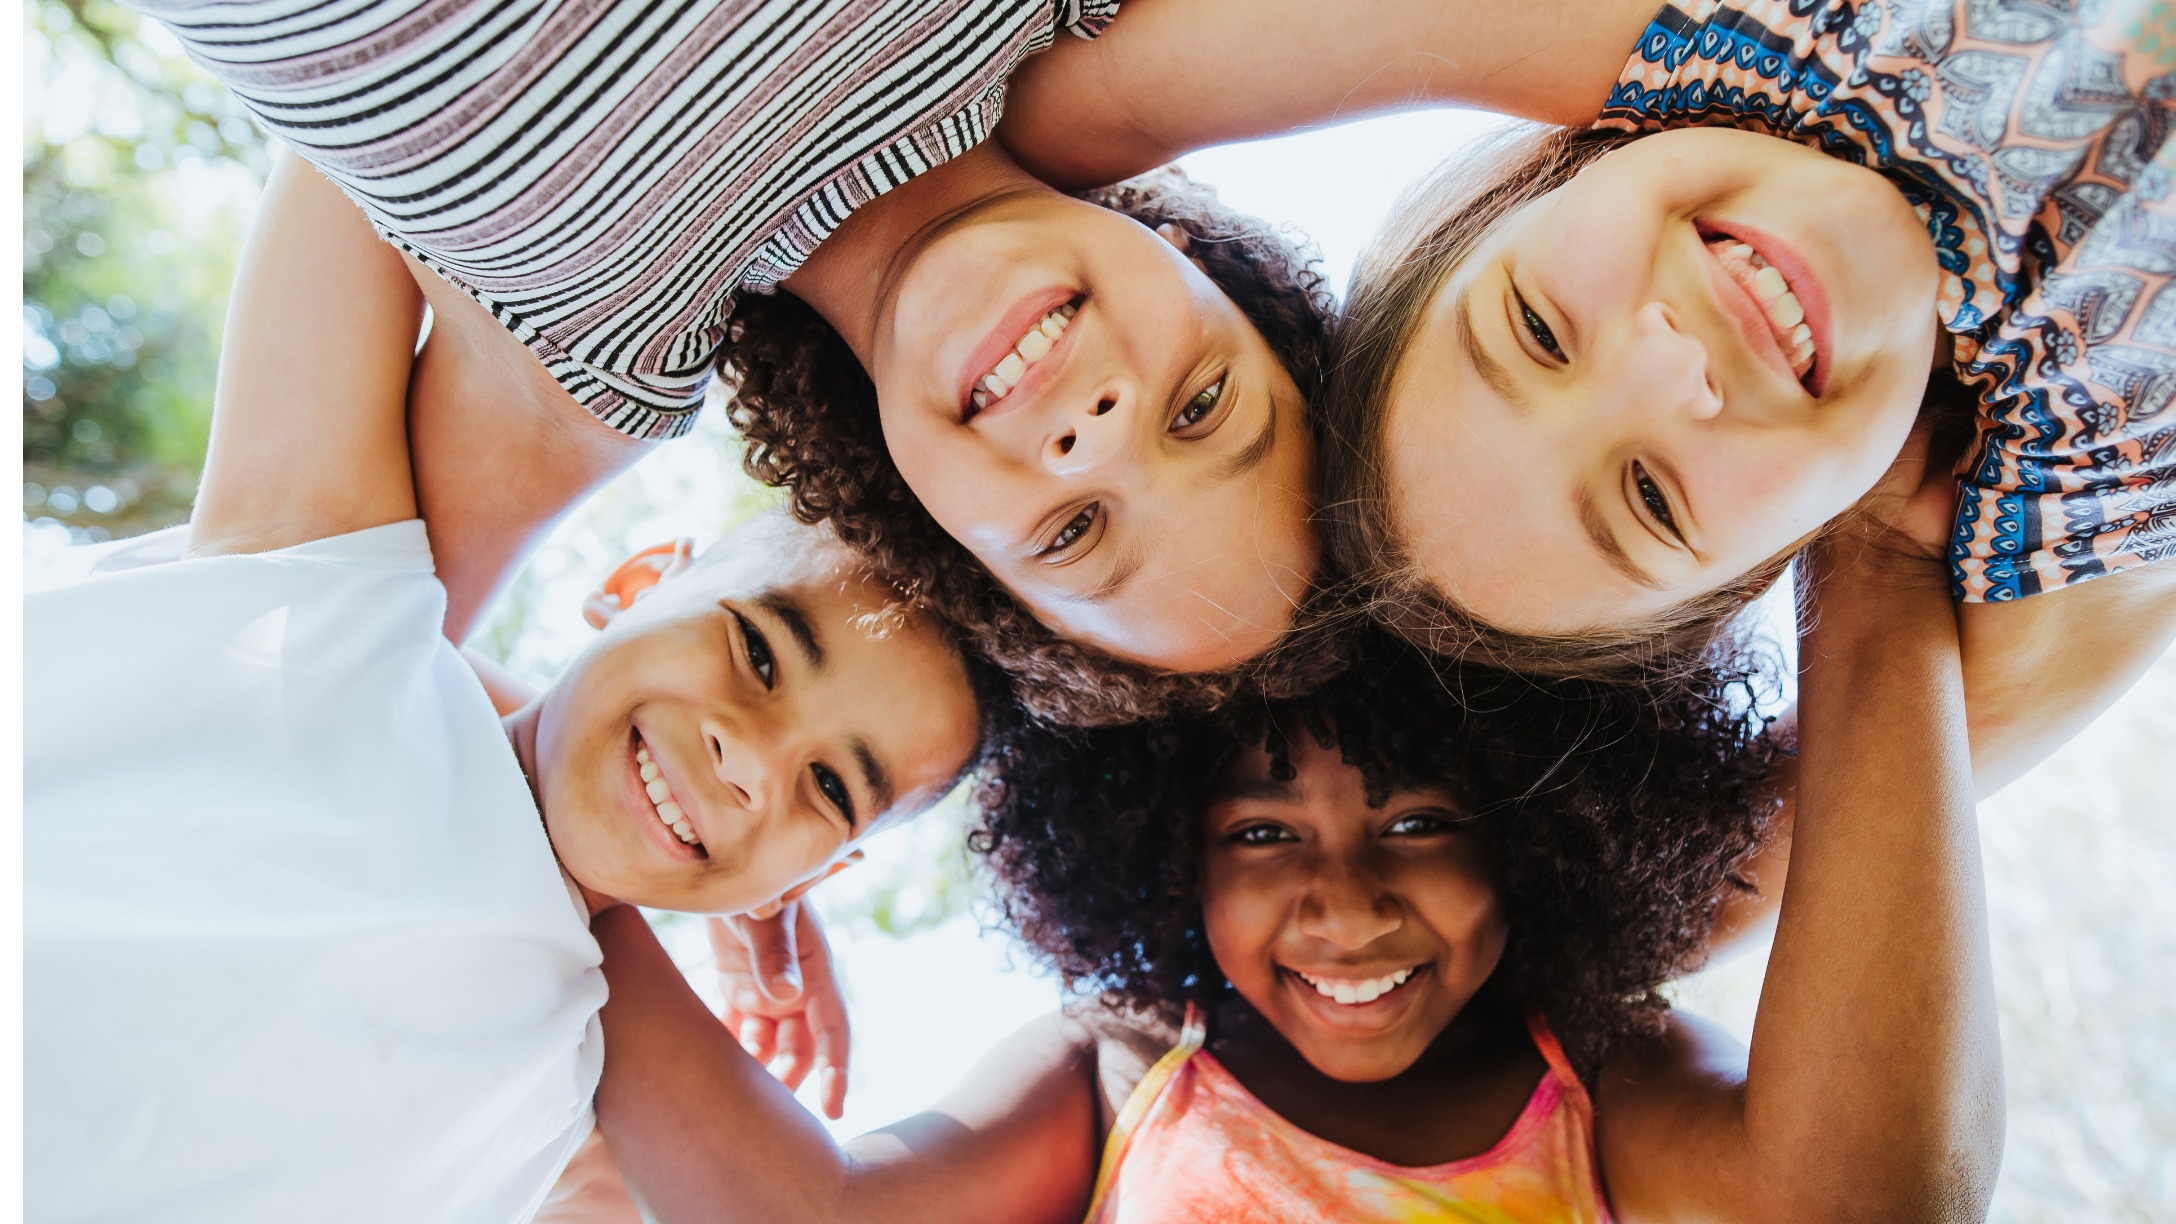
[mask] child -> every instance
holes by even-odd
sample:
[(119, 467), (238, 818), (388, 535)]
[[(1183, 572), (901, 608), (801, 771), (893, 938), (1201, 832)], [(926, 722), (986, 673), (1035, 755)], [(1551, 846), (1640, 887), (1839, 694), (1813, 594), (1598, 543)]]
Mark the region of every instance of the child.
[(244, 262), (228, 326), (211, 456), (190, 526), (60, 556), (26, 599), (26, 1152), (29, 1214), (41, 1220), (518, 1220), (528, 1217), (589, 1125), (604, 984), (587, 922), (593, 909), (622, 902), (709, 912), (751, 910), (803, 892), (872, 832), (921, 811), (1005, 740), (1006, 712), (943, 634), (822, 532), (772, 517), (742, 528), (703, 555), (638, 556), (590, 604), (604, 631), (544, 695), (502, 721), (440, 628), (445, 606), (413, 499), (402, 410), (421, 306), (410, 273), (330, 184), (288, 159), (275, 170)]
[(613, 994), (604, 1016), (614, 1053), (598, 1096), (611, 1152), (657, 1219), (1039, 1221), (1507, 1219), (1886, 1219), (1983, 1211), (2000, 1148), (2000, 1084), (1953, 627), (1940, 579), (1860, 571), (1831, 579), (1804, 649), (1802, 766), (1791, 873), (1749, 1057), (1703, 1024), (1666, 1014), (1652, 991), (1697, 953), (1762, 822), (1754, 805), (1770, 761), (1746, 750), (1744, 723), (1684, 697), (1647, 708), (1601, 689), (1588, 704), (1516, 678), (1466, 688), (1459, 705), (1410, 657), (1386, 652), (1320, 699), (1275, 708), (1253, 728), (1144, 728), (1054, 752), (1010, 776), (979, 841), (1003, 881), (1007, 916), (1025, 939), (1107, 1003), (1047, 1019), (1008, 1040), (934, 1110), (836, 1149), (720, 1030), (634, 915), (614, 909), (596, 920)]
[[(1935, 443), (1972, 441), (1943, 529), (1957, 585), (1977, 778), (1991, 790), (2055, 748), (2125, 688), (2176, 634), (2176, 568), (2152, 564), (2169, 553), (2168, 344), (2159, 338), (2161, 142), (2169, 107), (2153, 14), (2135, 3), (2048, 11), (1926, 0), (1862, 5), (1651, 0), (1387, 1), (1353, 24), (1340, 9), (1291, 1), (1168, 0), (1135, 10), (1094, 43), (1061, 46), (1022, 65), (1001, 139), (1024, 165), (1058, 184), (1106, 181), (1208, 144), (1428, 102), (1469, 105), (1602, 133), (1538, 132), (1461, 159), (1411, 195), (1354, 278), (1320, 416), (1327, 543), (1334, 563), (1366, 580), (1377, 617), (1419, 643), (1531, 671), (1618, 675), (1666, 670), (1710, 641), (1806, 540), (1865, 499), (1895, 459), (1894, 488), (1909, 489), (1929, 439), (1908, 440), (1929, 366), (1943, 369), (1924, 413)], [(1808, 261), (1784, 318), (1834, 278), (1828, 358), (1807, 324), (1807, 352), (1743, 290), (1784, 240)], [(1629, 144), (1624, 132), (1691, 127)]]
[[(804, 521), (827, 520), (1025, 682), (1046, 714), (1104, 721), (1191, 691), (1175, 673), (1226, 673), (1276, 642), (1316, 574), (1312, 450), (1302, 415), (1318, 374), (1327, 304), (1300, 252), (1188, 186), (1162, 179), (1088, 201), (1053, 192), (988, 143), (1011, 67), (1064, 32), (1093, 37), (1117, 4), (1008, 0), (659, 5), (633, 0), (586, 6), (363, 3), (326, 26), (310, 4), (144, 0), (196, 58), (364, 207), (381, 231), (439, 275), (426, 286), (438, 316), (414, 389), (420, 500), (442, 546), (486, 554), (476, 572), (499, 573), (565, 505), (656, 440), (688, 429), (715, 364), (742, 387), (752, 471), (791, 488)], [(489, 590), (454, 589), (450, 631), (460, 637)], [(780, 286), (799, 300), (778, 309), (742, 309)]]

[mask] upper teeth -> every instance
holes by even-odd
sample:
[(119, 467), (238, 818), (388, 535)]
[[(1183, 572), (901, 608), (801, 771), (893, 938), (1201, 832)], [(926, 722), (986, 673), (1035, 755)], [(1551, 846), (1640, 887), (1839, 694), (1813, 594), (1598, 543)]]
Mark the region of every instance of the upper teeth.
[(659, 820), (669, 827), (678, 839), (691, 846), (700, 845), (691, 822), (673, 798), (659, 768), (652, 759), (646, 746), (638, 746), (636, 758), (648, 798), (654, 804)]
[(1795, 373), (1802, 377), (1810, 369), (1814, 353), (1810, 327), (1805, 321), (1805, 311), (1784, 277), (1747, 243), (1725, 238), (1715, 241), (1716, 252), (1727, 264), (1735, 260), (1751, 269), (1751, 275), (1742, 280), (1759, 301)]
[(1405, 968), (1379, 978), (1369, 979), (1349, 979), (1318, 977), (1302, 973), (1297, 974), (1320, 993), (1340, 1004), (1353, 1005), (1369, 1003), (1401, 985), (1411, 977), (1415, 968)]
[(975, 408), (979, 410), (1002, 398), (1022, 380), (1027, 369), (1049, 352), (1063, 335), (1077, 308), (1068, 302), (1051, 311), (1025, 333), (1010, 352), (976, 384), (971, 397)]

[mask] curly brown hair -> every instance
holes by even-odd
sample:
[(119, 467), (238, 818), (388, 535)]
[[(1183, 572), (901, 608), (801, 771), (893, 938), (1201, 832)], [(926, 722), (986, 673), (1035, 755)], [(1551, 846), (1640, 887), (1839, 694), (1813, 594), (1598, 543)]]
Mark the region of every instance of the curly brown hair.
[[(1039, 718), (1067, 725), (1105, 725), (1174, 710), (1207, 709), (1245, 687), (1276, 695), (1302, 691), (1336, 667), (1336, 651), (1320, 641), (1303, 650), (1278, 647), (1236, 670), (1182, 675), (1138, 666), (1060, 636), (1044, 625), (928, 514), (893, 464), (883, 438), (874, 385), (845, 341), (816, 311), (788, 293), (742, 296), (718, 359), (721, 372), (734, 389), (727, 413), (747, 444), (744, 466), (754, 478), (789, 491), (791, 511), (806, 523), (826, 523), (905, 592), (955, 627), (971, 648), (1012, 675), (1020, 702)], [(1309, 400), (1321, 384), (1334, 306), (1312, 252), (1267, 224), (1223, 207), (1212, 189), (1168, 168), (1079, 196), (1153, 227), (1174, 224), (1189, 236), (1188, 253), (1249, 318)], [(1305, 636), (1297, 622), (1285, 641)]]
[(1174, 1023), (1187, 1002), (1218, 1007), (1232, 995), (1208, 949), (1199, 894), (1200, 819), (1231, 751), (1266, 745), (1275, 770), (1288, 770), (1293, 737), (1307, 734), (1361, 772), (1371, 804), (1395, 791), (1442, 786), (1460, 801), (1490, 852), (1511, 935), (1489, 991), (1544, 1015), (1582, 1071), (1590, 1074), (1619, 1039), (1656, 1030), (1667, 1005), (1657, 987), (1699, 961), (1725, 898), (1749, 888), (1741, 869), (1765, 843), (1780, 806), (1769, 782), (1789, 749), (1754, 710), (1774, 687), (1774, 666), (1757, 655), (1709, 668), (1703, 685), (1648, 690), (1576, 679), (1541, 679), (1471, 666), (1455, 669), (1378, 633), (1358, 644), (1355, 665), (1313, 697), (1230, 708), (1216, 716), (1085, 730), (1045, 728), (1008, 741), (978, 794), (981, 818), (969, 841), (994, 879), (998, 919), (1077, 991), (1099, 994), (1112, 1009)]

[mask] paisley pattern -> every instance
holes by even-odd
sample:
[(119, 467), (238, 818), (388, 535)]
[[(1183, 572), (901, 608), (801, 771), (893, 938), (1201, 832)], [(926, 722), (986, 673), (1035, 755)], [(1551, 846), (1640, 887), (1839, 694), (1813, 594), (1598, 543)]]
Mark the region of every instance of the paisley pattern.
[(2176, 18), (2165, 3), (2128, 0), (1672, 0), (1649, 26), (1602, 114), (1602, 126), (1634, 131), (1723, 124), (1787, 138), (1886, 174), (1916, 206), (1936, 244), (1944, 278), (1937, 309), (1955, 341), (1955, 372), (1979, 394), (1978, 439), (1963, 465), (1951, 556), (1955, 595), (1966, 601), (2006, 601), (2174, 556), (2176, 552), (2176, 214)]

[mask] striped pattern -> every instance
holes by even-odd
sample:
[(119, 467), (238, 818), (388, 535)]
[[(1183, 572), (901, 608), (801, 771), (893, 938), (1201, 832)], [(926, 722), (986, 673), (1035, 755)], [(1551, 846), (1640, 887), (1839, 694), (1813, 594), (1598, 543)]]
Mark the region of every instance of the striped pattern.
[(276, 134), (345, 189), (386, 238), (478, 300), (528, 347), (573, 397), (610, 426), (638, 437), (674, 437), (692, 426), (736, 291), (775, 287), (860, 204), (980, 143), (998, 122), (1009, 71), (1063, 29), (1091, 37), (1114, 16), (1118, 0), (133, 0), (165, 25)]

